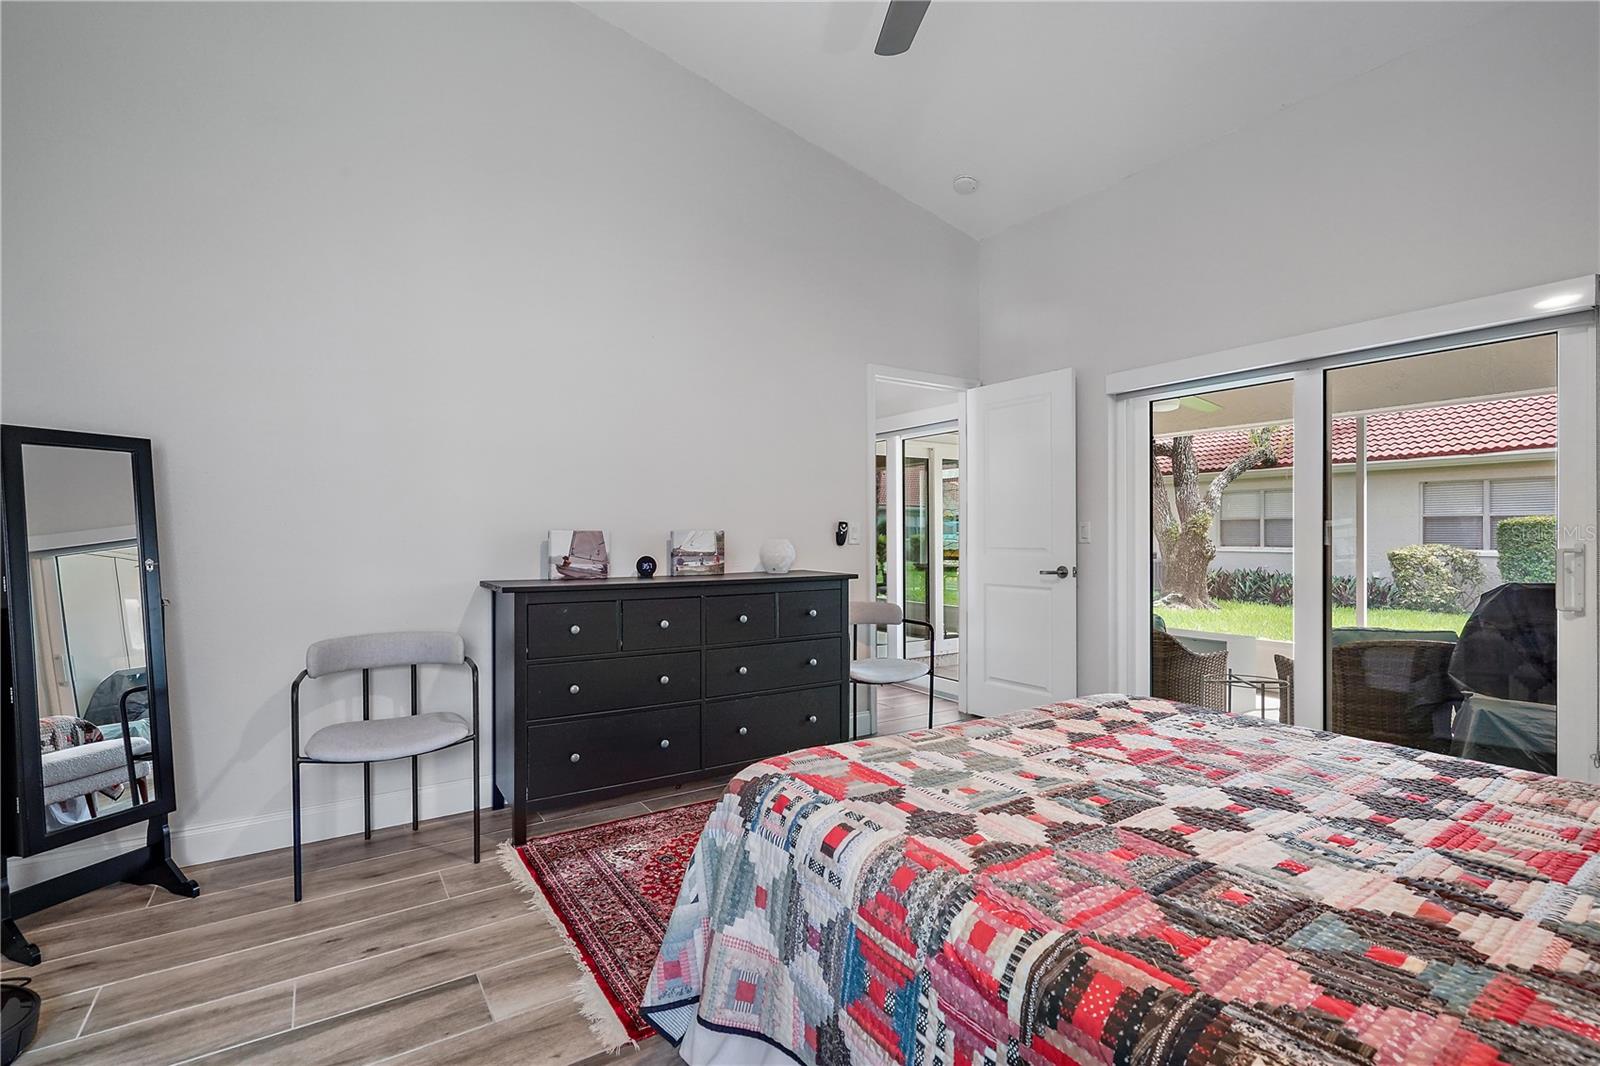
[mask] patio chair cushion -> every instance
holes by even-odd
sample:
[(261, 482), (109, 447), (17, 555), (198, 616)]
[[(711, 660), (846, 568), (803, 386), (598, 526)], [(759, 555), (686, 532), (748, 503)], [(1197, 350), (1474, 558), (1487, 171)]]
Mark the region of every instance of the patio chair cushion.
[[(118, 775), (111, 783), (127, 782), (127, 754), (121, 739), (100, 741), (42, 753), (42, 784), (46, 787), (77, 781), (115, 770)], [(147, 754), (151, 749), (150, 740), (135, 735), (130, 742), (135, 757)], [(81, 791), (70, 793), (74, 795), (85, 794)]]
[(851, 664), (850, 675), (852, 682), (876, 685), (898, 683), (913, 680), (927, 675), (930, 669), (927, 663), (897, 658), (874, 658), (858, 660)]
[(1342, 647), (1350, 644), (1394, 640), (1456, 642), (1457, 634), (1450, 630), (1407, 630), (1370, 627), (1342, 627), (1331, 630), (1333, 647)]
[(415, 715), (340, 723), (324, 727), (313, 734), (304, 745), (306, 758), (327, 762), (377, 762), (423, 754), (464, 739), (470, 735), (470, 725), (461, 716), (443, 711)]

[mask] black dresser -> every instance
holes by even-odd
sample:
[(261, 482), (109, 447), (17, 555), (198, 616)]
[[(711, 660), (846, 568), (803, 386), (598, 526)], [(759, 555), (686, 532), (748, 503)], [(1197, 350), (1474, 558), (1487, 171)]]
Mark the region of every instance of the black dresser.
[(642, 579), (483, 581), (493, 596), (494, 776), (497, 806), (512, 803), (515, 842), (526, 840), (526, 811), (543, 803), (568, 803), (739, 768), (773, 754), (841, 740), (848, 735), (850, 636), (848, 622), (848, 574), (796, 571), (782, 575), (751, 573)]

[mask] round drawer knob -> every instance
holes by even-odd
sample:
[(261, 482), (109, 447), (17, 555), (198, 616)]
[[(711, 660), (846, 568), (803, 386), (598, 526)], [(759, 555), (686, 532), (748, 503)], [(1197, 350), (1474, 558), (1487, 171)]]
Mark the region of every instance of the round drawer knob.
[(668, 629), (670, 626), (670, 621), (666, 619), (661, 619), (658, 626), (662, 629)]
[(748, 674), (748, 667), (744, 666), (740, 666), (738, 669), (738, 673), (742, 676)]
[(581, 759), (580, 753), (571, 753), (569, 761), (573, 763), (578, 763)]
[(811, 715), (807, 719), (808, 723), (815, 724), (818, 720), (816, 715)]
[(739, 624), (744, 624), (748, 623), (748, 615), (744, 614), (740, 614), (738, 618)]
[(814, 667), (818, 665), (818, 660), (815, 658), (809, 658), (807, 665), (811, 667)]
[(573, 635), (578, 635), (581, 631), (581, 627), (574, 623), (569, 629), (569, 633)]
[(744, 736), (748, 734), (748, 728), (746, 727), (742, 726), (738, 729), (738, 733), (740, 736)]
[(807, 617), (813, 618), (817, 617), (818, 611), (814, 608), (807, 610)]
[(660, 742), (660, 748), (665, 749), (670, 748), (670, 740), (666, 739), (662, 739)]
[(569, 688), (569, 693), (576, 696), (580, 691), (580, 686), (577, 684), (572, 684)]
[(661, 685), (665, 685), (669, 684), (670, 680), (669, 675), (661, 675), (659, 678), (659, 682)]

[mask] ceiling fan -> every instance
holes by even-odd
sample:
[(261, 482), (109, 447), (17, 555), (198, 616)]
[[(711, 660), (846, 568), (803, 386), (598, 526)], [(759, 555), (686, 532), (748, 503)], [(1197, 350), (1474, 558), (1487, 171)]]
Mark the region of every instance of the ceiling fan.
[(877, 55), (890, 56), (903, 54), (909, 49), (919, 28), (931, 0), (891, 0), (874, 50)]

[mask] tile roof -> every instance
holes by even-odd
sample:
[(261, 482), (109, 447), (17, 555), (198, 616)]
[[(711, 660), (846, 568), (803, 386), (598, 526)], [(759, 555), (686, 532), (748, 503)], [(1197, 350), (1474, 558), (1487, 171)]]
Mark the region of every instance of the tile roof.
[[(1557, 439), (1557, 396), (1553, 393), (1374, 414), (1367, 417), (1367, 456), (1368, 462), (1491, 454), (1536, 449), (1554, 449)], [(1201, 471), (1216, 472), (1249, 449), (1247, 433), (1236, 430), (1194, 434), (1195, 454)], [(1355, 418), (1337, 418), (1332, 427), (1333, 461), (1339, 465), (1355, 461)], [(1293, 465), (1293, 429), (1289, 424), (1276, 428), (1272, 440), (1278, 468)], [(1170, 472), (1168, 460), (1160, 459), (1162, 471)]]

